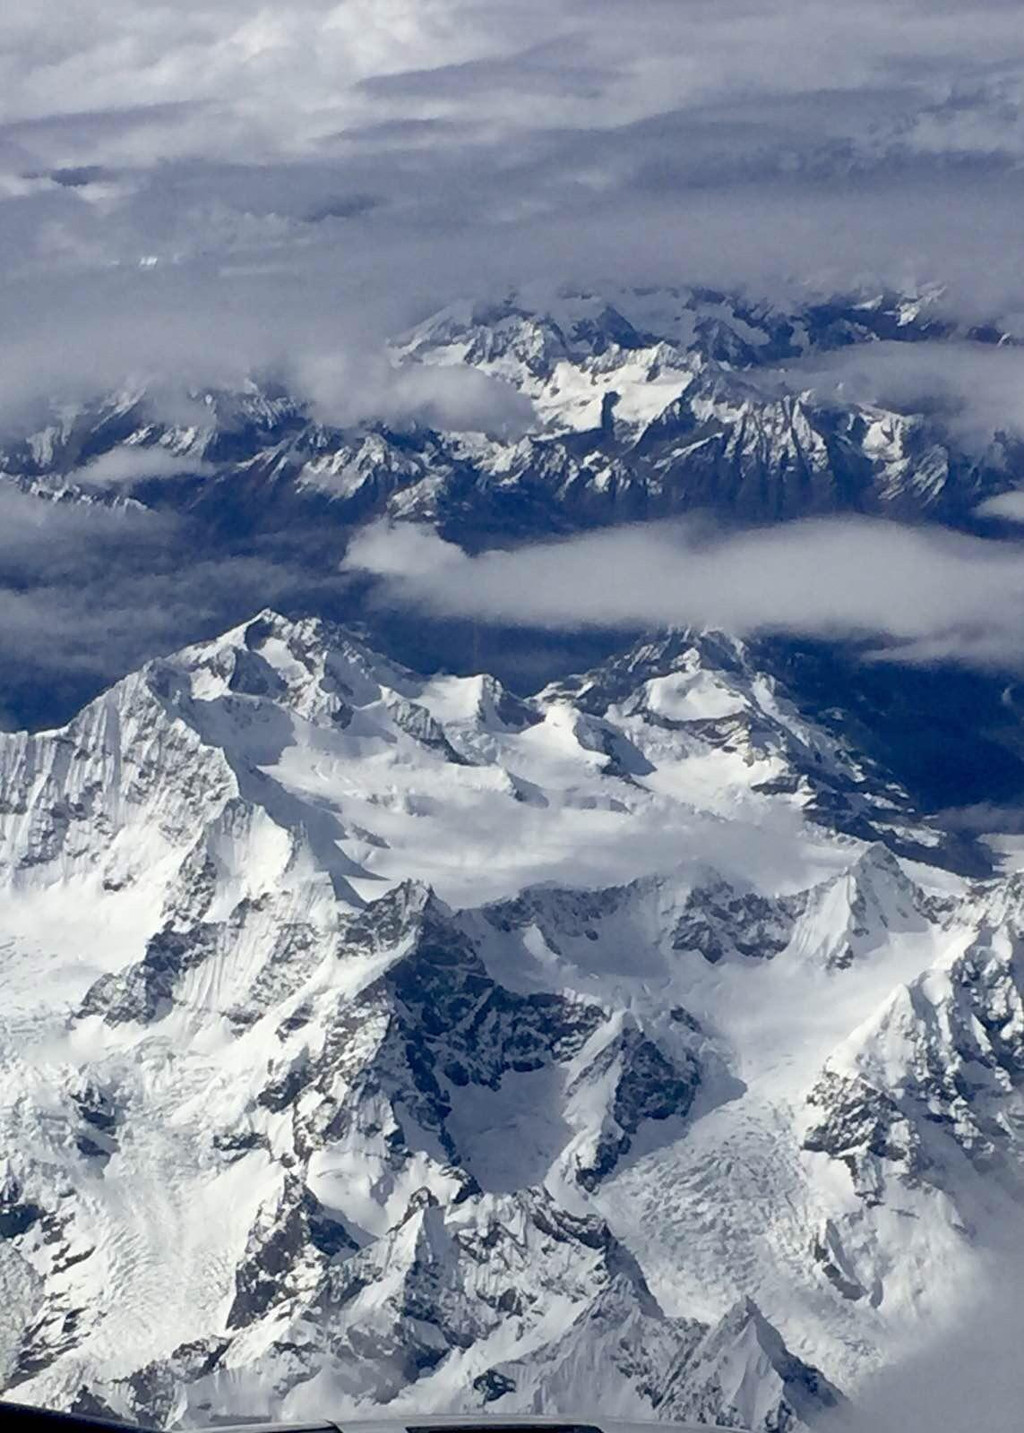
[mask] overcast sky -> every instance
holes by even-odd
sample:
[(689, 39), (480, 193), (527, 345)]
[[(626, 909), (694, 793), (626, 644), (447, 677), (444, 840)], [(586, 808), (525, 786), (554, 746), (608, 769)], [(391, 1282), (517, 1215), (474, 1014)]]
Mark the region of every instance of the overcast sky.
[(928, 0), (756, 0), (298, 0), (267, 8), (237, 0), (141, 4), (136, 0), (15, 0), (0, 12), (0, 317), (7, 392), (137, 361), (236, 372), (285, 354), (300, 365), (394, 328), (459, 292), (538, 279), (709, 279), (771, 286), (942, 282), (961, 311), (1024, 313), (1018, 239), (1024, 214), (1024, 28), (1017, 0), (966, 4)]

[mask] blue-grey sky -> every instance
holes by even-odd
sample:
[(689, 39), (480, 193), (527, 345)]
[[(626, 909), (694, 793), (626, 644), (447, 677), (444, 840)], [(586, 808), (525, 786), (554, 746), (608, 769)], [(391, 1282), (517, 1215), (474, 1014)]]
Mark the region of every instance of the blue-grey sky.
[(742, 281), (755, 287), (945, 282), (950, 304), (974, 313), (1024, 314), (1024, 292), (1016, 237), (1024, 214), (1024, 29), (1016, 0), (961, 5), (934, 0), (759, 0), (298, 0), (272, 7), (232, 0), (182, 0), (174, 5), (122, 0), (13, 1), (0, 16), (0, 316), (7, 405), (38, 381), (163, 362), (231, 376), (254, 362), (355, 348), (460, 291), (539, 278)]

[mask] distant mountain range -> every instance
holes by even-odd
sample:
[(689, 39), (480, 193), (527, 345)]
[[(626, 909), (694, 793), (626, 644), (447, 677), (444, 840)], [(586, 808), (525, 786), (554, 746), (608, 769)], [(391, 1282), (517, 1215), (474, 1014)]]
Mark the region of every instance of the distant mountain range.
[[(91, 480), (88, 465), (123, 447), (140, 454), (138, 482), (119, 481), (117, 498), (197, 512), (215, 529), (263, 530), (316, 517), (348, 525), (382, 515), (433, 522), (451, 539), (473, 545), (707, 509), (734, 520), (764, 522), (820, 513), (861, 512), (962, 523), (982, 499), (1014, 487), (1020, 441), (996, 431), (981, 452), (967, 449), (932, 401), (925, 412), (887, 410), (800, 389), (800, 363), (856, 345), (1010, 341), (996, 329), (959, 330), (934, 316), (926, 299), (833, 300), (787, 313), (702, 289), (559, 295), (546, 303), (520, 295), (495, 305), (460, 304), (444, 310), (392, 345), (391, 362), (473, 370), (510, 385), (532, 403), (534, 416), (523, 434), (486, 438), (414, 424), (397, 430), (370, 421), (338, 430), (314, 418), (309, 407), (278, 384), (254, 382), (243, 393), (194, 392), (184, 421), (169, 422), (156, 396), (139, 387), (53, 412), (34, 432), (10, 433), (0, 452), (0, 476), (53, 498), (111, 501), (109, 485)], [(181, 474), (174, 484), (147, 476), (151, 448)]]

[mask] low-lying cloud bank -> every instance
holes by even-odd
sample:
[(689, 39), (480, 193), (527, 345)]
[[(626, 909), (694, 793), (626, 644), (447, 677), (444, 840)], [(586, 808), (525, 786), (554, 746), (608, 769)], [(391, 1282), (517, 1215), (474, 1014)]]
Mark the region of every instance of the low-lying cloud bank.
[(345, 567), (378, 577), (377, 601), (395, 606), (537, 628), (698, 626), (724, 629), (737, 634), (790, 633), (816, 637), (877, 639), (881, 655), (907, 662), (952, 661), (981, 666), (1024, 667), (1024, 546), (867, 519), (826, 519), (737, 534), (708, 533), (693, 523), (622, 528), (471, 557), (424, 527), (377, 524), (361, 532), (349, 547)]

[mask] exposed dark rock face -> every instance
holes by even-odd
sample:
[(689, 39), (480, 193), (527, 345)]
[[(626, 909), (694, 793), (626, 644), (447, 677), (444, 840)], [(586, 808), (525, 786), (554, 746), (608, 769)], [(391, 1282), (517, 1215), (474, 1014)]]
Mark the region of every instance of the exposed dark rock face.
[(642, 1123), (648, 1120), (662, 1121), (672, 1117), (684, 1118), (689, 1112), (700, 1084), (700, 1074), (696, 1060), (691, 1057), (682, 1069), (670, 1061), (654, 1042), (633, 1026), (627, 1026), (612, 1038), (576, 1077), (567, 1092), (570, 1099), (588, 1085), (607, 1084), (610, 1075), (613, 1091), (598, 1138), (589, 1159), (577, 1164), (576, 1179), (586, 1189), (593, 1190), (631, 1148), (632, 1140)]
[(796, 919), (806, 902), (799, 897), (772, 900), (753, 893), (738, 892), (722, 880), (696, 889), (688, 897), (683, 911), (672, 933), (672, 945), (681, 951), (696, 950), (712, 964), (732, 953), (755, 959), (770, 958), (785, 949), (791, 940)]
[(338, 1256), (352, 1253), (358, 1247), (340, 1219), (332, 1217), (295, 1175), (286, 1175), (279, 1199), (261, 1210), (249, 1237), (246, 1252), (236, 1270), (234, 1299), (227, 1317), (227, 1329), (237, 1329), (255, 1321), (273, 1306), (308, 1290), (314, 1284), (325, 1263)]

